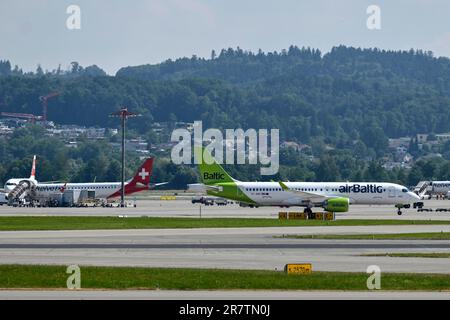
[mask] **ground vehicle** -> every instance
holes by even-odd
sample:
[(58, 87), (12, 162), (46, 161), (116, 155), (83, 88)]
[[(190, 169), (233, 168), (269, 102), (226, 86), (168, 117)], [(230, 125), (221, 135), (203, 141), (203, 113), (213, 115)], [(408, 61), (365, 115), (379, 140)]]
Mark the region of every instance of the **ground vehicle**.
[(214, 200), (215, 204), (217, 204), (219, 206), (225, 206), (229, 203), (228, 202), (227, 200), (222, 198), (219, 198)]
[(192, 204), (199, 203), (203, 203), (203, 196), (193, 196), (191, 200)]
[[(226, 199), (222, 199), (213, 197), (199, 196), (193, 196), (191, 200), (191, 201), (193, 204), (198, 203), (203, 204), (207, 206), (214, 205), (215, 203), (219, 205), (225, 205), (229, 202), (226, 201)], [(224, 202), (225, 200), (225, 204)]]

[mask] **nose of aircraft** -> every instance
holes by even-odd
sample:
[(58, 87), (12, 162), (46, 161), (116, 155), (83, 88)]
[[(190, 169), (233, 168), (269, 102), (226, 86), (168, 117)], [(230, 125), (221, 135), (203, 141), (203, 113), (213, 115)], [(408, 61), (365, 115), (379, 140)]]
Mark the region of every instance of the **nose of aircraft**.
[(415, 201), (417, 200), (421, 200), (421, 199), (418, 195), (413, 192), (408, 192), (409, 195), (411, 199)]

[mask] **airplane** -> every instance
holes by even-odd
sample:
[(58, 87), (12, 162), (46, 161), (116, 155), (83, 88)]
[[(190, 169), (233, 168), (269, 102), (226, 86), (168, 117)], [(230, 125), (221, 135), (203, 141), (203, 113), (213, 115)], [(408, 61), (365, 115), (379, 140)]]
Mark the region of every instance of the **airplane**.
[(4, 186), (4, 191), (7, 197), (9, 193), (10, 193), (20, 185), (28, 186), (28, 187), (37, 185), (38, 183), (36, 179), (36, 155), (34, 155), (33, 158), (31, 171), (30, 176), (29, 178), (14, 178), (7, 180)]
[(434, 194), (442, 194), (447, 196), (449, 194), (450, 190), (450, 181), (430, 181), (429, 185), (431, 186), (431, 192)]
[(356, 204), (377, 205), (392, 204), (398, 209), (397, 214), (402, 215), (401, 208), (409, 208), (411, 204), (419, 201), (420, 197), (403, 186), (397, 184), (381, 182), (254, 182), (242, 182), (231, 177), (205, 149), (197, 148), (193, 150), (198, 153), (198, 158), (203, 160), (199, 166), (202, 183), (188, 185), (189, 190), (199, 192), (205, 192), (209, 195), (228, 199), (239, 202), (241, 206), (255, 207), (264, 206), (290, 207), (295, 206), (305, 207), (304, 212), (311, 215), (313, 207), (320, 207), (327, 211), (334, 212), (347, 212), (350, 205)]
[[(40, 183), (35, 179), (36, 165), (36, 156), (34, 156), (31, 174), (30, 178), (16, 179), (11, 179), (6, 182), (5, 189), (7, 192), (7, 196), (9, 199), (9, 195), (17, 196), (15, 192), (19, 186), (24, 185), (33, 190), (36, 197), (48, 197), (52, 194), (59, 192), (63, 193), (66, 190), (91, 190), (95, 191), (95, 197), (101, 199), (110, 199), (118, 197), (121, 195), (121, 182), (79, 183)], [(133, 178), (125, 183), (125, 195), (128, 195), (157, 187), (168, 183), (167, 182), (152, 184), (150, 183), (150, 179), (152, 172), (154, 158), (147, 158), (139, 168)]]

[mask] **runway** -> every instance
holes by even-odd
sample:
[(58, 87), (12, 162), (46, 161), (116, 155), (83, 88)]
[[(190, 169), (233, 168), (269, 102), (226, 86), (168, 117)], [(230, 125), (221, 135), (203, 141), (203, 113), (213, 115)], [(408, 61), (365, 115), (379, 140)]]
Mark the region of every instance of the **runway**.
[[(246, 208), (241, 207), (236, 204), (230, 204), (226, 206), (207, 206), (196, 204), (192, 204), (188, 197), (184, 196), (181, 200), (152, 200), (144, 199), (135, 201), (138, 207), (118, 208), (16, 208), (5, 206), (0, 206), (0, 216), (125, 216), (134, 217), (138, 216), (159, 217), (225, 217), (234, 218), (238, 217), (251, 218), (276, 218), (279, 211), (302, 211), (302, 208), (296, 208), (282, 209), (274, 207)], [(403, 216), (398, 216), (394, 207), (384, 205), (380, 206), (354, 205), (350, 207), (349, 212), (336, 214), (337, 219), (393, 219), (408, 220), (412, 219), (417, 220), (450, 220), (450, 212), (423, 212), (419, 213), (414, 209), (403, 209)], [(424, 200), (425, 207), (434, 209), (439, 208), (450, 208), (450, 200)], [(317, 211), (322, 211), (318, 207)]]
[(378, 240), (324, 240), (280, 238), (282, 234), (306, 234), (345, 233), (360, 234), (423, 232), (450, 232), (450, 225), (412, 225), (408, 226), (367, 226), (247, 228), (170, 229), (129, 230), (46, 231), (28, 231), (0, 232), (0, 264), (40, 264), (120, 266), (217, 268), (283, 270), (285, 263), (307, 262), (313, 264), (313, 270), (322, 271), (365, 272), (369, 265), (378, 265), (383, 272), (450, 273), (450, 259), (373, 257), (361, 256), (370, 253), (403, 252), (450, 252), (450, 241), (434, 240), (430, 241)]
[(450, 292), (444, 292), (380, 291), (306, 291), (246, 290), (210, 290), (189, 291), (169, 290), (132, 290), (120, 291), (98, 290), (94, 291), (84, 290), (71, 291), (67, 290), (41, 291), (15, 290), (0, 290), (0, 300), (32, 300), (36, 299), (43, 300), (269, 300), (353, 300), (355, 299), (362, 300), (450, 300)]

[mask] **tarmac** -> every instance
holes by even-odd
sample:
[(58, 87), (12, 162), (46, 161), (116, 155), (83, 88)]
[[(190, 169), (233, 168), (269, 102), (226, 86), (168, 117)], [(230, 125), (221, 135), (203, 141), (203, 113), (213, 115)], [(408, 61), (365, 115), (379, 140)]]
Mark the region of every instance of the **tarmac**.
[[(286, 263), (312, 263), (314, 271), (366, 272), (368, 266), (377, 265), (384, 272), (450, 274), (450, 258), (413, 258), (371, 257), (365, 255), (400, 252), (450, 252), (450, 240), (330, 240), (282, 238), (288, 234), (362, 234), (436, 232), (450, 232), (450, 225), (329, 226), (305, 227), (170, 229), (124, 230), (32, 231), (16, 231), (0, 232), (0, 264), (38, 264), (67, 265), (76, 264), (82, 267), (87, 265), (108, 266), (171, 267), (283, 270)], [(314, 299), (449, 299), (449, 292), (368, 292), (300, 291), (92, 291), (52, 291), (0, 290), (0, 299), (223, 299)], [(217, 217), (276, 218), (279, 211), (301, 211), (297, 208), (286, 209), (272, 208), (242, 208), (236, 205), (206, 207), (191, 203), (187, 200), (138, 200), (136, 208), (20, 208), (0, 207), (0, 216), (117, 216), (126, 217), (143, 216), (166, 217), (201, 217)], [(337, 219), (367, 219), (450, 220), (450, 213), (425, 212), (419, 213), (413, 209), (405, 209), (402, 216), (396, 215), (396, 209), (390, 206), (355, 206), (351, 207), (349, 212), (337, 214)], [(427, 208), (450, 208), (450, 201), (432, 200), (424, 202)]]
[[(179, 196), (177, 200), (159, 200), (159, 197), (153, 197), (153, 200), (145, 199), (140, 199), (136, 201), (136, 207), (120, 208), (116, 207), (110, 208), (94, 207), (82, 208), (16, 208), (5, 206), (0, 206), (0, 216), (126, 216), (133, 217), (137, 216), (160, 217), (223, 217), (236, 218), (240, 217), (251, 218), (277, 218), (280, 211), (303, 211), (303, 209), (295, 207), (291, 208), (262, 207), (258, 208), (251, 208), (241, 207), (236, 204), (230, 204), (226, 206), (208, 206), (197, 204), (192, 204), (189, 196)], [(419, 212), (415, 209), (403, 209), (403, 215), (397, 216), (397, 210), (394, 206), (382, 205), (378, 206), (360, 205), (352, 205), (347, 213), (336, 213), (336, 219), (403, 219), (407, 220), (411, 219), (418, 220), (450, 220), (450, 212)], [(448, 208), (450, 211), (450, 200), (424, 200), (425, 208)], [(130, 199), (128, 201), (134, 204), (134, 200)], [(321, 211), (318, 207), (317, 211)]]
[(450, 259), (373, 257), (362, 256), (371, 253), (404, 252), (450, 252), (450, 240), (407, 240), (326, 240), (281, 238), (284, 234), (362, 234), (432, 232), (450, 232), (450, 225), (405, 225), (403, 226), (337, 226), (303, 227), (249, 228), (163, 229), (132, 230), (40, 231), (13, 231), (0, 233), (0, 264), (43, 264), (121, 266), (215, 268), (280, 270), (288, 263), (312, 263), (315, 271), (365, 272), (369, 265), (377, 265), (385, 272), (450, 273)]

